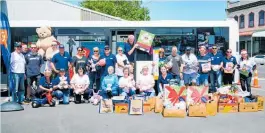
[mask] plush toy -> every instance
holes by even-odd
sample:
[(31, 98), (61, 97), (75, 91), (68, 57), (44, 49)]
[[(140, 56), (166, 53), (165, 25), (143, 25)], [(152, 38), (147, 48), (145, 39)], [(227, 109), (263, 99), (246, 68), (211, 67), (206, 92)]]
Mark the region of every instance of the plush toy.
[[(82, 89), (83, 91), (85, 86), (81, 84), (77, 84), (76, 86), (75, 84), (74, 93), (77, 94), (83, 94), (84, 92), (83, 93)], [(82, 91), (82, 92), (81, 93), (81, 91)]]
[(101, 66), (105, 66), (106, 62), (105, 57), (104, 59), (100, 59), (98, 63), (100, 67)]
[(63, 76), (65, 77), (59, 77), (60, 81), (58, 85), (58, 88), (63, 89), (68, 89), (69, 87), (68, 83), (67, 82), (67, 77)]
[(93, 96), (89, 99), (90, 103), (92, 103), (94, 105), (98, 105), (100, 101), (102, 98), (99, 94), (100, 90), (96, 93), (93, 91)]
[(56, 41), (55, 37), (51, 35), (52, 32), (51, 27), (45, 26), (39, 28), (37, 28), (36, 31), (38, 35), (39, 38), (36, 44), (38, 48), (39, 48), (38, 53), (44, 57), (45, 54), (45, 57), (50, 57), (49, 54), (50, 56), (53, 52), (52, 47), (51, 47), (53, 43), (57, 43), (54, 41)]

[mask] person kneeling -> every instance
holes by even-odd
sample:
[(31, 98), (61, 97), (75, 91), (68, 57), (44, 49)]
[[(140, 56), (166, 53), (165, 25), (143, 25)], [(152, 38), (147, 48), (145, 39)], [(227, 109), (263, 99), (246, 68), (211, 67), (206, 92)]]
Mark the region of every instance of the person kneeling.
[(136, 93), (140, 93), (139, 94), (151, 97), (154, 97), (155, 95), (155, 91), (153, 87), (154, 87), (155, 83), (153, 76), (150, 74), (148, 74), (149, 69), (148, 66), (143, 66), (141, 73), (138, 80), (137, 81), (137, 86)]
[(102, 81), (100, 94), (103, 98), (104, 99), (109, 99), (113, 97), (113, 96), (117, 96), (119, 95), (118, 92), (118, 79), (117, 75), (114, 74), (114, 69), (111, 65), (109, 68), (108, 66), (108, 75), (104, 77), (103, 81)]
[(56, 103), (57, 104), (59, 104), (59, 100), (62, 100), (63, 104), (69, 104), (70, 86), (70, 79), (69, 77), (65, 75), (65, 71), (64, 69), (60, 69), (59, 74), (53, 81), (54, 87), (53, 85), (54, 92), (53, 90), (53, 94), (57, 100)]
[(119, 79), (119, 86), (121, 90), (120, 89), (121, 94), (119, 95), (126, 96), (131, 96), (135, 94), (135, 90), (136, 90), (135, 86), (135, 82), (133, 78), (130, 76), (129, 75), (129, 68), (124, 68), (123, 70), (123, 74), (124, 76)]
[(74, 75), (71, 81), (71, 85), (74, 90), (75, 103), (81, 103), (81, 95), (83, 95), (83, 97), (87, 102), (90, 96), (91, 98), (92, 93), (92, 92), (93, 91), (88, 89), (89, 84), (90, 84), (88, 75), (84, 74), (84, 69), (81, 67), (78, 68), (78, 73)]

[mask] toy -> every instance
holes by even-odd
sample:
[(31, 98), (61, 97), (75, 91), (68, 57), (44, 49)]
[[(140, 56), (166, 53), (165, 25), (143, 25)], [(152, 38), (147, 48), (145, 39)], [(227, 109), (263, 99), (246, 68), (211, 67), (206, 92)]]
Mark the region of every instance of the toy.
[(90, 103), (92, 103), (94, 105), (98, 105), (101, 100), (102, 100), (102, 97), (99, 95), (100, 89), (96, 94), (93, 90), (93, 96), (89, 99)]
[(53, 53), (53, 51), (52, 47), (51, 47), (53, 43), (56, 43), (56, 41), (55, 37), (51, 35), (52, 31), (51, 27), (45, 26), (39, 28), (37, 28), (36, 31), (38, 35), (39, 38), (36, 44), (39, 49), (38, 52), (43, 58), (44, 56), (50, 58)]
[(101, 66), (105, 66), (106, 62), (105, 57), (104, 59), (100, 59), (98, 63), (100, 67)]
[(69, 87), (68, 83), (67, 82), (67, 77), (63, 76), (64, 77), (59, 77), (60, 81), (59, 85), (58, 83), (58, 88), (61, 89), (68, 89)]
[(53, 100), (51, 92), (50, 91), (45, 93), (41, 96), (45, 96), (45, 98), (37, 98), (32, 100), (32, 106), (33, 108), (37, 108), (43, 105), (48, 104), (49, 104), (50, 107), (54, 107), (56, 104), (55, 100)]

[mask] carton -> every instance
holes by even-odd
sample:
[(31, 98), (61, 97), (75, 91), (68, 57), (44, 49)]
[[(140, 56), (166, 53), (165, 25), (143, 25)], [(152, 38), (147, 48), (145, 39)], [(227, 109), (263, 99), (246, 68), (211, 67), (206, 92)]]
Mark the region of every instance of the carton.
[(207, 116), (207, 112), (206, 105), (205, 103), (199, 103), (197, 104), (189, 105), (188, 113), (190, 117), (206, 117)]
[(259, 111), (263, 111), (264, 109), (264, 97), (260, 96), (257, 96), (258, 108)]
[(240, 103), (239, 106), (239, 112), (257, 112), (258, 110), (258, 103), (256, 102), (248, 102), (244, 103)]
[(178, 109), (167, 109), (165, 108), (162, 113), (163, 116), (166, 117), (171, 117), (184, 118), (186, 115), (186, 110)]
[(144, 103), (143, 106), (143, 112), (146, 113), (151, 112), (151, 105), (146, 103)]
[(217, 101), (208, 101), (206, 104), (206, 110), (208, 115), (211, 116), (215, 116), (217, 114), (218, 110), (218, 105)]
[(219, 103), (218, 108), (218, 112), (223, 113), (233, 113), (238, 112), (239, 107), (238, 104), (239, 103)]
[(115, 104), (115, 113), (128, 113), (128, 108), (129, 108), (128, 104), (124, 103), (119, 103)]

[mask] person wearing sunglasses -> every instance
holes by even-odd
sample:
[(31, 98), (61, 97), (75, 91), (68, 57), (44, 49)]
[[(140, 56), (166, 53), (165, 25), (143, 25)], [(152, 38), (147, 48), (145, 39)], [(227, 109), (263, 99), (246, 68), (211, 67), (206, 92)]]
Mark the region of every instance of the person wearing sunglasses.
[(10, 66), (11, 71), (13, 80), (14, 82), (14, 87), (12, 91), (12, 100), (13, 102), (17, 102), (21, 104), (24, 102), (24, 95), (25, 91), (24, 80), (26, 78), (25, 73), (25, 68), (26, 62), (23, 54), (22, 53), (22, 48), (21, 43), (16, 42), (14, 45), (15, 47), (15, 51), (11, 53)]
[[(213, 93), (216, 92), (216, 86), (218, 89), (221, 85), (222, 81), (222, 74), (220, 69), (223, 67), (223, 54), (222, 56), (219, 52), (218, 54), (218, 49), (216, 45), (213, 45), (212, 49), (212, 53), (210, 54), (211, 56), (211, 69), (212, 69), (210, 73), (210, 77), (211, 87), (209, 90), (209, 93)], [(217, 87), (216, 85), (217, 83)]]
[(124, 53), (123, 55), (123, 49), (122, 47), (118, 47), (118, 54), (116, 56), (117, 62), (115, 70), (115, 73), (118, 77), (119, 80), (123, 75), (123, 70), (124, 68), (129, 66), (129, 62), (127, 57)]
[(77, 50), (78, 51), (77, 55), (73, 57), (72, 62), (74, 73), (74, 74), (78, 73), (78, 68), (82, 67), (84, 71), (84, 74), (86, 74), (87, 70), (87, 65), (88, 61), (87, 63), (88, 59), (84, 56), (84, 52), (83, 47), (78, 47)]
[(199, 64), (198, 76), (197, 80), (197, 84), (198, 86), (202, 85), (207, 86), (209, 85), (208, 81), (209, 73), (211, 69), (211, 58), (209, 54), (207, 54), (206, 47), (204, 46), (200, 46), (199, 51), (200, 54), (197, 57)]
[(105, 65), (102, 67), (101, 72), (101, 81), (103, 80), (103, 76), (104, 78), (107, 74), (108, 76), (108, 69), (111, 65), (114, 69), (115, 68), (117, 61), (116, 56), (113, 54), (111, 54), (111, 51), (109, 46), (107, 44), (104, 48), (104, 56), (103, 54), (102, 59), (105, 59)]
[(31, 44), (31, 52), (25, 56), (26, 63), (26, 67), (27, 83), (27, 90), (25, 102), (29, 102), (31, 101), (31, 97), (32, 93), (31, 90), (31, 86), (33, 86), (33, 84), (34, 80), (37, 87), (38, 85), (39, 80), (41, 77), (40, 69), (44, 62), (42, 57), (41, 55), (37, 53), (37, 48), (36, 44)]
[(237, 62), (235, 57), (233, 56), (232, 55), (232, 49), (228, 49), (226, 52), (226, 55), (223, 59), (223, 81), (224, 85), (232, 85), (232, 84), (234, 77), (234, 71), (237, 65)]
[[(101, 58), (101, 57), (99, 53), (99, 49), (98, 47), (94, 47), (93, 50), (93, 54), (88, 60), (88, 66), (90, 66), (89, 79), (90, 80), (89, 89), (96, 89), (94, 91), (97, 93), (100, 88), (100, 84), (101, 72), (101, 66), (99, 65), (99, 61)], [(95, 86), (97, 87), (93, 88), (93, 87), (95, 83)]]

